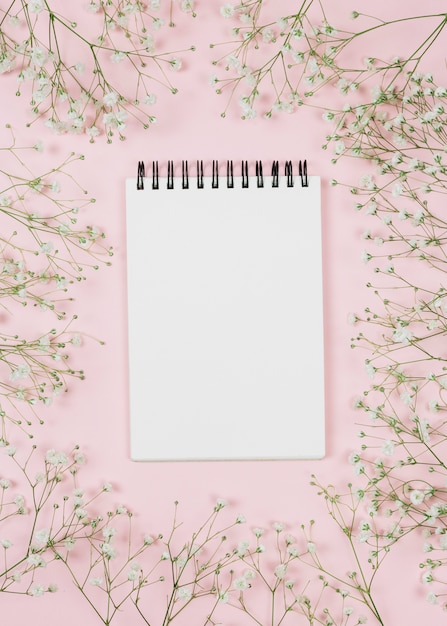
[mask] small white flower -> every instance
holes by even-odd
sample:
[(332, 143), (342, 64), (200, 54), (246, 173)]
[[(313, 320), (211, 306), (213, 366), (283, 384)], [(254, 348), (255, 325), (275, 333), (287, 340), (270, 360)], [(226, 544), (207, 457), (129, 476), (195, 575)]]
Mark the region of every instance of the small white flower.
[(29, 0), (27, 3), (28, 9), (31, 13), (35, 13), (37, 14), (41, 12), (44, 8), (43, 4), (43, 0)]
[(274, 570), (274, 575), (280, 580), (282, 580), (285, 576), (287, 572), (287, 564), (283, 563), (278, 565), (277, 565)]
[(241, 541), (238, 545), (237, 552), (238, 556), (244, 556), (247, 552), (249, 548), (249, 542), (247, 541)]
[(34, 585), (31, 589), (29, 593), (33, 596), (35, 597), (39, 597), (43, 595), (45, 593), (45, 589), (43, 585)]
[(6, 549), (10, 548), (13, 544), (11, 541), (11, 540), (4, 538), (6, 539), (0, 539), (0, 545), (5, 549)]
[(36, 46), (32, 48), (31, 49), (31, 60), (37, 67), (41, 67), (46, 63), (47, 57), (45, 50), (37, 46)]
[(46, 567), (46, 563), (42, 556), (40, 554), (32, 553), (27, 559), (28, 564), (32, 566), (33, 567)]
[(169, 61), (169, 64), (172, 71), (178, 71), (180, 70), (182, 66), (182, 62), (179, 58), (175, 57)]
[(224, 604), (229, 602), (230, 596), (228, 592), (226, 591), (219, 590), (217, 594), (217, 599), (219, 603), (223, 603)]
[(413, 334), (409, 327), (400, 323), (399, 323), (398, 327), (394, 330), (393, 337), (394, 341), (405, 344), (407, 344), (412, 340)]
[(54, 466), (61, 465), (67, 465), (69, 461), (68, 457), (62, 452), (57, 451), (54, 449), (50, 449), (46, 454), (46, 462)]
[(110, 544), (108, 543), (103, 543), (101, 547), (101, 550), (107, 559), (113, 559), (116, 555), (116, 551), (114, 547)]
[(92, 126), (88, 128), (87, 127), (85, 131), (87, 135), (91, 137), (92, 139), (95, 137), (99, 135), (99, 130), (96, 126)]
[(116, 529), (112, 527), (105, 527), (102, 532), (103, 532), (103, 536), (106, 541), (109, 542), (116, 533)]
[(51, 184), (51, 191), (54, 193), (58, 193), (60, 192), (61, 188), (60, 182), (56, 179)]
[(421, 491), (416, 489), (412, 491), (410, 495), (410, 499), (413, 505), (417, 506), (421, 504), (424, 500), (424, 493)]
[(427, 601), (431, 604), (435, 605), (438, 601), (437, 595), (433, 592), (429, 592), (429, 593), (427, 596)]
[(48, 530), (46, 529), (40, 529), (42, 530), (36, 532), (35, 537), (36, 542), (40, 544), (46, 545), (48, 543), (50, 535)]
[(124, 52), (119, 51), (115, 51), (110, 57), (112, 62), (115, 63), (119, 63), (123, 61), (125, 59), (126, 55)]
[(387, 440), (382, 444), (381, 448), (382, 452), (387, 456), (391, 456), (394, 452), (394, 444), (391, 440)]
[(10, 375), (10, 380), (13, 381), (21, 380), (25, 379), (29, 376), (31, 371), (29, 365), (24, 363), (19, 365), (13, 370), (12, 371)]
[(233, 5), (229, 3), (227, 3), (221, 7), (220, 10), (221, 15), (225, 18), (231, 18), (234, 14), (235, 9)]
[(182, 587), (178, 589), (177, 594), (178, 599), (180, 599), (186, 602), (186, 601), (190, 600), (192, 596), (192, 592), (190, 588), (186, 587)]
[(50, 241), (51, 242), (42, 243), (42, 244), (39, 251), (42, 254), (48, 254), (53, 250), (54, 246), (52, 242)]
[(133, 581), (137, 580), (139, 576), (139, 572), (137, 570), (131, 569), (128, 572), (127, 577), (129, 581)]
[(75, 511), (75, 513), (76, 517), (80, 520), (87, 518), (88, 514), (88, 513), (85, 509), (81, 508), (77, 508)]
[(103, 584), (103, 579), (99, 577), (92, 577), (89, 582), (93, 586), (99, 586)]
[(239, 591), (243, 591), (249, 588), (249, 583), (245, 577), (238, 577), (240, 578), (236, 578), (233, 582), (233, 588)]
[(115, 92), (109, 92), (105, 94), (104, 93), (103, 100), (104, 105), (108, 106), (112, 106), (116, 104), (118, 100), (118, 94)]
[(72, 537), (68, 538), (63, 542), (67, 551), (70, 551), (74, 549), (76, 542), (76, 540)]

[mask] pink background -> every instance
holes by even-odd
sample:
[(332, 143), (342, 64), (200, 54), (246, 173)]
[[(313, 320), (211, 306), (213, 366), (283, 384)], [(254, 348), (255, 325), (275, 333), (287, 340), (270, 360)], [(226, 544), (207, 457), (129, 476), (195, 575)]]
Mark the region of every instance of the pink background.
[[(35, 440), (40, 448), (70, 449), (76, 443), (86, 452), (88, 463), (80, 472), (80, 482), (91, 492), (108, 480), (116, 487), (111, 501), (124, 504), (135, 513), (135, 532), (168, 532), (175, 500), (180, 501), (180, 517), (185, 523), (185, 537), (213, 506), (217, 498), (226, 498), (232, 516), (243, 513), (250, 528), (281, 521), (298, 536), (300, 524), (316, 519), (315, 539), (329, 563), (340, 564), (342, 573), (353, 566), (321, 499), (309, 484), (313, 472), (323, 484), (332, 482), (341, 488), (354, 478), (347, 457), (358, 445), (354, 399), (369, 384), (363, 369), (363, 355), (349, 348), (353, 329), (346, 321), (350, 311), (361, 311), (369, 300), (365, 286), (371, 271), (361, 263), (362, 244), (361, 233), (369, 226), (353, 210), (350, 192), (328, 186), (332, 177), (355, 183), (365, 168), (348, 160), (335, 167), (330, 163), (331, 153), (320, 150), (329, 128), (318, 110), (304, 107), (293, 115), (278, 114), (270, 120), (241, 121), (237, 101), (231, 104), (225, 120), (220, 117), (226, 96), (216, 96), (208, 83), (214, 56), (208, 43), (228, 39), (228, 23), (219, 17), (220, 2), (197, 0), (197, 19), (179, 14), (176, 28), (164, 31), (166, 49), (179, 49), (194, 44), (197, 52), (183, 55), (183, 70), (172, 77), (180, 91), (175, 97), (159, 89), (159, 100), (153, 111), (159, 121), (146, 132), (130, 123), (126, 141), (107, 145), (101, 136), (91, 145), (84, 137), (54, 136), (37, 121), (27, 130), (27, 97), (15, 98), (15, 76), (2, 76), (2, 119), (13, 124), (19, 144), (44, 140), (46, 165), (51, 167), (71, 151), (82, 152), (87, 158), (71, 170), (96, 201), (87, 218), (103, 229), (115, 251), (112, 267), (89, 273), (87, 281), (75, 290), (76, 299), (66, 311), (78, 313), (77, 329), (105, 341), (104, 347), (87, 338), (82, 349), (72, 354), (73, 364), (85, 368), (86, 381), (70, 383), (70, 391), (45, 412), (46, 425), (35, 431)], [(301, 462), (132, 463), (129, 458), (125, 276), (125, 179), (136, 175), (137, 161), (197, 160), (263, 160), (308, 159), (309, 171), (322, 177), (326, 365), (327, 455), (323, 461)], [(398, 546), (376, 581), (381, 612), (386, 624), (430, 622), (438, 620), (437, 611), (426, 604), (417, 566), (422, 556), (420, 540), (409, 540), (405, 550)], [(48, 626), (100, 623), (86, 604), (62, 569), (57, 576), (59, 593), (38, 599), (2, 594), (2, 620), (7, 624), (44, 623)], [(404, 55), (409, 36), (398, 28), (393, 38), (380, 42), (382, 56)], [(403, 4), (378, 1), (371, 11), (387, 19), (402, 14)], [(355, 28), (348, 18), (350, 11), (359, 7), (351, 1), (336, 2), (333, 19)], [(34, 317), (38, 332), (45, 332), (51, 323), (46, 314)], [(420, 2), (405, 2), (407, 15), (420, 13)], [(116, 625), (133, 623), (125, 612), (116, 618)], [(78, 21), (91, 19), (77, 4)], [(293, 11), (296, 3), (288, 2), (288, 10)], [(334, 89), (334, 104), (340, 102)], [(370, 51), (358, 50), (361, 57)], [(305, 570), (303, 580), (312, 575)], [(228, 623), (236, 623), (234, 614)]]

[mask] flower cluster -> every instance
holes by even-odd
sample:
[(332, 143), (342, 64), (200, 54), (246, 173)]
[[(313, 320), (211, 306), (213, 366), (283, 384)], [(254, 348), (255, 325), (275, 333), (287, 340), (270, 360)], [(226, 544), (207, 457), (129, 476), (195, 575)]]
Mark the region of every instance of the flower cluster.
[[(0, 73), (16, 72), (19, 83), (16, 94), (30, 93), (31, 111), (34, 118), (44, 118), (46, 126), (55, 133), (85, 133), (92, 141), (102, 132), (110, 143), (115, 134), (123, 138), (128, 118), (133, 117), (146, 128), (157, 119), (146, 111), (156, 102), (158, 86), (163, 85), (175, 94), (176, 90), (169, 77), (170, 71), (181, 68), (180, 51), (168, 52), (158, 50), (157, 33), (166, 22), (173, 26), (173, 0), (164, 2), (168, 9), (160, 11), (163, 0), (152, 0), (145, 4), (137, 0), (89, 0), (85, 8), (91, 15), (91, 29), (86, 29), (77, 23), (76, 12), (65, 7), (62, 15), (52, 2), (41, 0), (13, 0), (6, 9), (0, 10)], [(195, 15), (193, 0), (185, 0), (179, 5), (183, 12)], [(131, 75), (136, 79), (131, 87), (124, 87), (118, 76)], [(75, 48), (78, 55), (73, 59), (69, 52)]]
[[(85, 524), (84, 541), (88, 541), (90, 559), (79, 560), (71, 549), (57, 550), (57, 557), (67, 568), (82, 596), (88, 601), (104, 624), (110, 624), (118, 611), (134, 609), (133, 614), (138, 623), (158, 623), (168, 626), (181, 614), (187, 616), (193, 602), (200, 598), (209, 621), (219, 605), (219, 578), (222, 571), (228, 569), (239, 557), (226, 547), (228, 533), (244, 522), (240, 515), (234, 520), (218, 523), (225, 505), (219, 500), (211, 513), (187, 538), (179, 536), (178, 503), (174, 504), (174, 519), (165, 537), (162, 533), (136, 533), (132, 525), (134, 516), (122, 504), (102, 517), (91, 518), (85, 513)], [(153, 601), (154, 593), (159, 598), (161, 593), (168, 599), (162, 608)]]
[(225, 116), (231, 99), (236, 95), (242, 111), (242, 119), (253, 119), (258, 113), (258, 100), (262, 94), (268, 103), (262, 114), (269, 118), (276, 112), (292, 113), (314, 94), (328, 84), (333, 84), (343, 72), (343, 68), (338, 65), (337, 60), (342, 51), (356, 35), (337, 30), (327, 20), (320, 3), (309, 0), (302, 3), (298, 12), (279, 16), (265, 0), (243, 0), (235, 4), (227, 3), (221, 7), (221, 15), (235, 25), (231, 28), (232, 41), (227, 44), (217, 44), (233, 48), (224, 55), (214, 60), (215, 67), (223, 67), (229, 76), (212, 75), (210, 82), (218, 94), (229, 91), (229, 96), (226, 107), (221, 115)]
[[(2, 474), (0, 478), (0, 549), (2, 556), (0, 570), (0, 591), (37, 597), (57, 591), (57, 583), (45, 583), (41, 572), (58, 558), (58, 552), (72, 551), (93, 524), (84, 515), (82, 491), (77, 485), (77, 471), (86, 459), (77, 447), (68, 454), (59, 450), (51, 449), (38, 459), (35, 446), (25, 459), (13, 446), (3, 445), (0, 449), (2, 460)], [(103, 488), (88, 500), (89, 507), (107, 489)], [(23, 491), (17, 493), (18, 485)]]
[[(67, 365), (68, 349), (82, 344), (81, 336), (72, 326), (76, 316), (65, 322), (65, 305), (71, 298), (69, 294), (71, 284), (86, 280), (85, 269), (97, 269), (100, 263), (110, 264), (111, 249), (103, 247), (104, 233), (94, 225), (82, 226), (84, 209), (95, 200), (85, 198), (86, 192), (76, 184), (70, 172), (70, 165), (81, 158), (72, 154), (55, 168), (36, 171), (31, 169), (26, 161), (40, 157), (41, 143), (29, 147), (17, 145), (12, 130), (11, 135), (10, 145), (2, 149), (2, 168), (0, 172), (0, 297), (6, 314), (0, 344), (0, 412), (2, 423), (2, 438), (7, 441), (6, 421), (27, 428), (30, 424), (29, 410), (36, 419), (35, 408), (36, 403), (50, 404), (54, 398), (66, 389), (67, 378), (74, 376), (83, 378), (83, 371), (75, 371)], [(46, 310), (56, 315), (56, 324), (43, 334), (22, 337), (13, 330), (7, 331), (18, 308), (29, 321)], [(27, 328), (36, 328), (31, 320)]]

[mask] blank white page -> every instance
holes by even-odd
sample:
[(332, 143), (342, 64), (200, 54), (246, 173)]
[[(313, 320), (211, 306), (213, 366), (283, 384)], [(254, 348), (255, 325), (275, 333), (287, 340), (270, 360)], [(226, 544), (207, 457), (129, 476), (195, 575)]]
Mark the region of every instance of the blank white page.
[(318, 458), (324, 456), (324, 373), (320, 178), (309, 176), (309, 187), (302, 187), (298, 176), (289, 188), (285, 177), (279, 177), (279, 188), (273, 188), (269, 176), (264, 179), (264, 188), (257, 188), (256, 177), (249, 177), (249, 188), (242, 188), (241, 178), (235, 177), (234, 188), (227, 188), (225, 179), (214, 189), (209, 178), (204, 178), (204, 189), (198, 189), (193, 178), (188, 189), (182, 189), (182, 180), (174, 177), (174, 189), (167, 189), (166, 179), (160, 178), (160, 189), (152, 190), (152, 179), (144, 178), (144, 190), (137, 190), (137, 179), (126, 180), (129, 371), (130, 435), (131, 459), (145, 461), (180, 460), (258, 460)]

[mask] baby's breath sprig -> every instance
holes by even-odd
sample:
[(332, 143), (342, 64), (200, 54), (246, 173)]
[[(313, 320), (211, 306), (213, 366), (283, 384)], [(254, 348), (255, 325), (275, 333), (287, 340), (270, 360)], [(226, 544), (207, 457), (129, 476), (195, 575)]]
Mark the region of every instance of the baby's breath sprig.
[[(318, 555), (318, 545), (313, 538), (313, 520), (307, 525), (297, 526), (298, 536), (292, 533), (284, 522), (275, 522), (267, 528), (253, 527), (249, 535), (232, 550), (239, 560), (220, 575), (219, 600), (221, 605), (215, 617), (222, 619), (233, 611), (243, 614), (243, 622), (247, 619), (255, 624), (267, 624), (271, 626), (278, 626), (291, 620), (297, 620), (301, 623), (341, 626), (353, 623), (357, 625), (366, 623), (366, 614), (376, 619), (379, 624), (383, 623), (375, 606), (368, 587), (368, 574), (363, 572), (354, 558), (356, 571), (338, 576), (327, 572)], [(341, 535), (346, 539), (344, 529), (340, 528)], [(311, 574), (316, 570), (316, 576)]]
[[(87, 509), (93, 509), (94, 503), (107, 488), (102, 488), (89, 498), (84, 497), (84, 492), (77, 484), (78, 469), (86, 460), (77, 446), (68, 454), (51, 448), (41, 457), (35, 445), (24, 457), (23, 449), (19, 452), (15, 446), (1, 442), (0, 451), (2, 458), (2, 475), (0, 479), (0, 550), (0, 592), (27, 595), (37, 597), (57, 591), (56, 578), (53, 583), (44, 582), (41, 575), (43, 568), (51, 568), (59, 550), (71, 551), (84, 538), (87, 524), (92, 524), (91, 518), (87, 520)], [(22, 492), (15, 492), (18, 484)]]
[[(377, 19), (354, 11), (351, 17), (356, 20), (368, 20), (372, 24), (355, 31), (346, 31), (329, 22), (322, 2), (315, 0), (303, 0), (297, 12), (278, 17), (267, 0), (243, 1), (236, 3), (226, 3), (221, 6), (221, 15), (231, 22), (240, 21), (231, 31), (231, 41), (212, 44), (212, 48), (223, 46), (229, 51), (212, 61), (215, 67), (224, 69), (228, 76), (214, 74), (210, 81), (218, 94), (228, 93), (227, 103), (222, 115), (226, 115), (231, 100), (237, 96), (242, 110), (242, 120), (256, 117), (259, 107), (257, 100), (270, 103), (262, 110), (265, 116), (270, 117), (277, 112), (292, 113), (305, 104), (320, 107), (320, 102), (311, 98), (328, 86), (336, 87), (343, 96), (357, 92), (370, 77), (372, 69), (381, 77), (382, 92), (390, 92), (390, 87), (402, 73), (416, 71), (424, 55), (437, 40), (446, 26), (446, 13), (423, 15), (389, 21)], [(389, 27), (403, 26), (415, 20), (429, 24), (430, 31), (406, 58), (388, 61), (372, 56), (365, 56), (363, 64), (352, 67), (352, 56), (345, 55), (353, 43), (372, 34), (376, 35), (378, 42)]]
[(68, 363), (69, 356), (68, 348), (81, 345), (82, 338), (79, 333), (70, 331), (70, 326), (75, 317), (61, 330), (51, 329), (48, 333), (34, 339), (21, 339), (18, 335), (0, 335), (0, 412), (2, 439), (7, 440), (8, 423), (26, 430), (32, 425), (32, 417), (41, 424), (45, 423), (42, 418), (37, 418), (37, 405), (49, 406), (57, 396), (66, 391), (69, 378), (85, 379), (83, 370), (73, 370)]
[[(133, 523), (133, 515), (125, 506), (119, 505), (105, 515), (90, 520), (85, 526), (84, 536), (89, 546), (90, 559), (81, 561), (76, 551), (57, 549), (57, 559), (66, 566), (78, 589), (103, 624), (111, 625), (118, 612), (133, 609), (133, 621), (143, 624), (156, 623), (167, 626), (177, 620), (179, 616), (186, 617), (198, 600), (205, 613), (203, 621), (213, 623), (213, 616), (223, 599), (220, 593), (219, 580), (220, 574), (239, 558), (226, 546), (228, 533), (245, 521), (240, 515), (230, 521), (220, 521), (226, 501), (218, 500), (207, 518), (188, 537), (180, 536), (180, 529), (183, 525), (178, 521), (178, 502), (174, 502), (174, 518), (171, 526), (166, 533), (146, 533), (137, 538)], [(162, 608), (153, 601), (154, 596), (166, 596), (166, 603)]]
[[(324, 118), (336, 125), (325, 147), (333, 146), (333, 163), (349, 158), (362, 160), (366, 171), (356, 184), (346, 185), (355, 201), (355, 209), (371, 220), (371, 226), (363, 234), (365, 249), (361, 258), (373, 271), (368, 287), (373, 298), (363, 312), (351, 315), (351, 321), (359, 330), (352, 340), (352, 347), (366, 351), (365, 371), (371, 382), (355, 403), (364, 416), (359, 434), (362, 445), (350, 457), (364, 503), (353, 518), (354, 527), (360, 521), (358, 536), (378, 555), (391, 551), (393, 544), (415, 533), (421, 538), (423, 551), (431, 555), (421, 565), (429, 603), (446, 605), (442, 568), (447, 564), (442, 555), (446, 530), (447, 431), (446, 410), (447, 362), (443, 347), (446, 336), (445, 248), (447, 227), (443, 207), (447, 189), (447, 169), (445, 163), (447, 89), (430, 73), (407, 71), (407, 61), (395, 61), (399, 71), (392, 81), (388, 70), (382, 73), (372, 66), (371, 77), (376, 83), (361, 104), (353, 105), (348, 102), (342, 111), (326, 113)], [(367, 523), (361, 522), (361, 510)]]
[(10, 144), (0, 149), (2, 156), (2, 166), (0, 170), (0, 220), (1, 224), (0, 249), (2, 271), (0, 275), (1, 287), (0, 295), (6, 308), (13, 300), (24, 306), (33, 305), (44, 310), (53, 310), (60, 319), (65, 315), (59, 304), (65, 298), (71, 282), (85, 280), (85, 268), (98, 269), (100, 264), (109, 264), (113, 249), (103, 246), (104, 233), (93, 224), (83, 225), (85, 208), (95, 202), (75, 180), (70, 172), (70, 166), (85, 157), (72, 153), (55, 168), (31, 168), (26, 162), (26, 155), (31, 159), (34, 153), (43, 150), (41, 143), (31, 146), (18, 146), (12, 129), (8, 127), (11, 134)]
[[(168, 76), (172, 70), (177, 71), (182, 65), (180, 54), (187, 50), (157, 51), (156, 33), (166, 22), (173, 26), (174, 1), (152, 0), (148, 3), (123, 0), (90, 0), (83, 9), (92, 14), (90, 31), (77, 22), (76, 12), (65, 9), (63, 13), (49, 0), (13, 0), (6, 9), (0, 9), (0, 73), (16, 72), (18, 77), (17, 96), (29, 92), (31, 111), (35, 119), (44, 118), (46, 126), (56, 133), (86, 133), (92, 142), (101, 132), (109, 143), (116, 134), (123, 140), (128, 117), (133, 117), (146, 129), (157, 120), (146, 109), (156, 102), (158, 86), (165, 87), (175, 94), (177, 90)], [(194, 15), (193, 0), (185, 0), (178, 5), (182, 11)], [(135, 77), (131, 88), (124, 87), (117, 77), (123, 74)], [(69, 52), (76, 49), (77, 57), (73, 58)], [(120, 66), (118, 74), (114, 68), (115, 64)], [(166, 8), (158, 16), (163, 3)]]
[[(14, 424), (27, 430), (33, 421), (44, 423), (36, 414), (37, 405), (49, 405), (57, 395), (66, 390), (68, 379), (72, 377), (84, 378), (83, 372), (68, 366), (69, 348), (81, 344), (81, 334), (71, 328), (76, 314), (61, 328), (57, 325), (65, 316), (65, 306), (72, 298), (69, 292), (71, 284), (86, 279), (86, 269), (98, 269), (101, 264), (109, 265), (113, 249), (103, 246), (104, 232), (92, 225), (81, 225), (85, 220), (83, 213), (94, 201), (75, 180), (70, 172), (70, 166), (83, 157), (71, 154), (54, 168), (38, 170), (34, 162), (32, 169), (28, 162), (40, 158), (41, 144), (30, 146), (18, 146), (12, 129), (8, 127), (11, 143), (1, 149), (2, 163), (0, 171), (0, 305), (6, 313), (0, 347), (0, 414), (3, 438), (8, 439), (7, 424)], [(22, 315), (34, 315), (47, 310), (56, 314), (56, 324), (43, 334), (23, 337), (9, 330), (8, 322), (19, 309), (23, 311)]]

